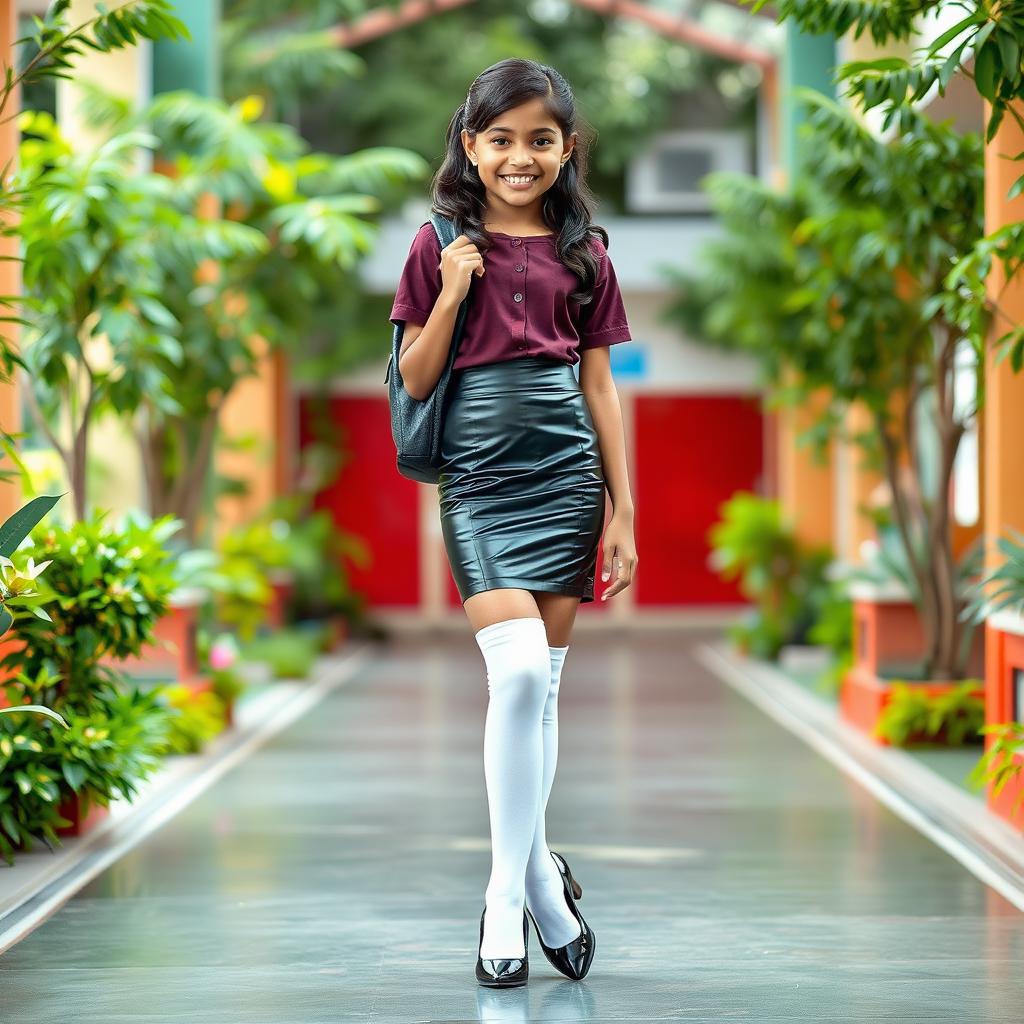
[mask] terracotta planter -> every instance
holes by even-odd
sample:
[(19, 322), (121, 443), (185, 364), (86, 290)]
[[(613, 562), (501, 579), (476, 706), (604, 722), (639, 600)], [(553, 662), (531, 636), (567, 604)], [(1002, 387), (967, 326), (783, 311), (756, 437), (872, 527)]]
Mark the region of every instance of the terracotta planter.
[[(889, 702), (892, 690), (890, 679), (916, 667), (920, 662), (924, 646), (924, 634), (917, 610), (904, 588), (893, 584), (883, 585), (859, 582), (849, 585), (853, 607), (853, 665), (844, 677), (840, 691), (840, 713), (843, 719), (864, 732), (881, 745), (888, 745), (887, 741), (873, 735), (882, 712)], [(966, 676), (981, 678), (984, 673), (984, 632), (979, 628), (974, 632)], [(963, 681), (938, 679), (918, 681), (906, 680), (912, 685), (923, 687), (930, 696), (948, 693)], [(978, 695), (984, 697), (984, 690), (979, 686)]]
[[(855, 665), (844, 676), (840, 691), (840, 715), (845, 721), (869, 735), (872, 740), (880, 745), (891, 745), (887, 739), (875, 735), (875, 730), (883, 712), (890, 702), (893, 690), (890, 681), (878, 677), (862, 666)], [(920, 689), (931, 698), (948, 693), (962, 684), (963, 680), (929, 680), (919, 682), (909, 681), (910, 685)], [(979, 685), (974, 693), (981, 698), (985, 698), (985, 688)], [(942, 742), (941, 737), (931, 737), (931, 742)]]
[[(1024, 720), (1024, 617), (1011, 612), (1000, 611), (991, 616), (985, 623), (986, 641), (986, 724), (996, 724)], [(988, 787), (987, 802), (991, 810), (1017, 827), (1024, 827), (1024, 758), (1018, 754), (1013, 760), (1022, 766), (1017, 775), (1006, 783), (997, 796)], [(986, 752), (996, 741), (996, 737), (986, 736)], [(1013, 808), (1019, 798), (1022, 806)]]
[[(924, 635), (917, 610), (904, 589), (893, 585), (881, 586), (859, 582), (850, 585), (850, 595), (853, 606), (853, 650), (854, 664), (879, 676), (896, 674), (920, 661), (924, 647)], [(966, 677), (982, 677), (984, 673), (984, 630), (976, 628), (966, 670)]]
[(294, 577), (290, 569), (279, 569), (268, 572), (268, 579), (272, 592), (272, 599), (268, 614), (268, 625), (275, 629), (284, 627), (287, 620), (287, 611), (294, 589)]
[[(0, 639), (0, 659), (4, 658), (13, 650), (19, 650), (24, 648), (24, 641), (12, 633), (10, 631)], [(5, 692), (2, 688), (7, 679), (13, 674), (5, 669), (0, 669), (0, 708), (11, 706), (7, 699)]]
[(81, 796), (71, 791), (65, 797), (60, 804), (58, 809), (61, 816), (71, 821), (70, 825), (55, 829), (58, 836), (80, 836), (86, 833), (106, 818), (110, 814), (109, 806), (93, 803), (88, 812), (83, 813)]
[(104, 662), (137, 677), (148, 678), (166, 678), (183, 681), (198, 677), (199, 661), (197, 649), (197, 638), (199, 609), (207, 597), (205, 591), (194, 588), (177, 592), (171, 599), (168, 613), (159, 619), (153, 628), (156, 642), (143, 646), (140, 655), (119, 660), (106, 658)]
[(324, 653), (328, 653), (341, 647), (347, 639), (349, 634), (349, 624), (347, 618), (340, 614), (335, 614), (328, 617), (325, 621), (325, 638), (323, 646)]

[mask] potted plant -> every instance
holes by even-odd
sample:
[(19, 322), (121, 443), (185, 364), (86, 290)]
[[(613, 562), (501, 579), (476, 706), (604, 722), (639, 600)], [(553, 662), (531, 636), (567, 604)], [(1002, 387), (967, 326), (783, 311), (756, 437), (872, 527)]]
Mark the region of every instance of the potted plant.
[(1024, 826), (1024, 632), (1024, 534), (1010, 529), (1006, 536), (994, 539), (1003, 560), (972, 588), (972, 599), (963, 613), (966, 621), (975, 624), (984, 622), (986, 637), (986, 722), (983, 732), (987, 747), (972, 776), (976, 784), (986, 786), (989, 808), (1015, 825)]
[(967, 680), (947, 689), (938, 690), (927, 685), (913, 685), (903, 681), (892, 681), (891, 694), (879, 718), (873, 734), (882, 743), (901, 747), (925, 743), (955, 746), (980, 739), (985, 717), (984, 686), (982, 680)]
[(287, 522), (275, 516), (264, 515), (240, 528), (224, 533), (216, 549), (220, 560), (213, 574), (215, 612), (218, 622), (237, 630), (243, 640), (251, 640), (260, 629), (283, 625), (290, 579), (288, 575), (289, 549), (287, 543), (289, 528)]
[(209, 741), (225, 729), (227, 723), (226, 708), (223, 700), (209, 687), (200, 689), (180, 684), (169, 684), (160, 687), (159, 694), (161, 698), (172, 711), (166, 738), (158, 751), (163, 755), (199, 753)]
[[(814, 396), (827, 396), (808, 439), (818, 445), (836, 437), (863, 450), (867, 465), (882, 472), (890, 500), (890, 528), (903, 550), (906, 586), (859, 585), (855, 599), (855, 663), (842, 682), (843, 714), (872, 734), (890, 687), (878, 671), (888, 637), (905, 645), (899, 654), (920, 664), (916, 679), (947, 688), (976, 676), (980, 648), (959, 614), (964, 605), (963, 570), (954, 547), (951, 476), (962, 438), (975, 422), (983, 389), (975, 388), (973, 399), (954, 401), (954, 374), (962, 360), (977, 375), (992, 310), (949, 271), (972, 256), (983, 234), (983, 152), (977, 135), (957, 133), (949, 122), (932, 123), (919, 110), (903, 109), (894, 134), (880, 140), (844, 106), (810, 90), (799, 90), (808, 112), (802, 168), (789, 190), (777, 191), (743, 174), (712, 174), (707, 185), (725, 230), (704, 252), (706, 272), (696, 290), (705, 304), (702, 331), (717, 344), (741, 348), (758, 358), (772, 403), (804, 406)], [(864, 412), (868, 429), (854, 428), (853, 410)], [(883, 645), (871, 650), (872, 636)]]
[(220, 700), (224, 707), (225, 722), (228, 727), (233, 726), (235, 719), (234, 712), (236, 701), (246, 688), (246, 682), (238, 670), (239, 652), (238, 645), (233, 635), (226, 633), (222, 633), (210, 642), (204, 637), (200, 642), (200, 656), (205, 667), (204, 674), (210, 679), (210, 689)]
[[(39, 742), (54, 771), (67, 833), (78, 834), (91, 809), (102, 815), (113, 797), (133, 795), (137, 782), (159, 764), (159, 746), (169, 715), (155, 695), (122, 692), (125, 678), (115, 667), (116, 659), (135, 654), (153, 639), (153, 627), (165, 610), (176, 581), (164, 542), (180, 525), (169, 517), (152, 522), (130, 514), (115, 528), (102, 516), (68, 526), (38, 525), (31, 531), (32, 550), (48, 562), (48, 572), (39, 585), (38, 601), (50, 618), (24, 617), (18, 625), (24, 648), (8, 653), (1, 664), (13, 673), (6, 682), (7, 696), (15, 703), (29, 702), (53, 708), (68, 717), (72, 729)], [(28, 820), (41, 824), (36, 809), (27, 809)], [(46, 786), (36, 797), (43, 799), (53, 791)], [(31, 801), (30, 793), (22, 793), (20, 799)]]
[[(942, 679), (929, 674), (924, 631), (920, 616), (921, 601), (917, 592), (918, 581), (906, 553), (905, 543), (895, 529), (883, 523), (879, 526), (878, 540), (863, 545), (864, 563), (846, 573), (846, 583), (852, 606), (852, 638), (851, 663), (843, 678), (840, 690), (840, 708), (843, 718), (876, 740), (887, 742), (886, 736), (898, 733), (882, 722), (893, 723), (895, 716), (932, 704), (942, 710), (947, 699), (955, 702), (965, 692), (977, 697), (983, 689), (977, 678), (984, 672), (983, 634), (970, 623), (964, 623), (959, 634), (962, 650), (957, 652), (957, 662), (963, 665), (967, 678)], [(955, 563), (954, 593), (958, 608), (965, 608), (972, 584), (980, 572), (982, 548), (978, 541), (967, 546)], [(891, 713), (886, 712), (900, 682), (899, 707)], [(914, 698), (907, 691), (913, 687), (919, 691)]]
[(348, 636), (351, 623), (361, 621), (365, 613), (365, 597), (350, 588), (346, 566), (350, 559), (362, 564), (368, 556), (368, 549), (361, 539), (339, 528), (328, 510), (312, 508), (311, 492), (301, 489), (297, 493), (279, 498), (273, 504), (275, 519), (288, 523), (288, 532), (285, 539), (290, 583), (283, 619), (320, 634), (325, 651), (333, 649)]
[(208, 549), (189, 547), (177, 536), (168, 540), (177, 585), (168, 598), (168, 612), (157, 621), (153, 631), (156, 642), (144, 645), (139, 655), (119, 660), (118, 665), (124, 672), (147, 678), (171, 678), (197, 692), (209, 688), (209, 679), (202, 663), (199, 639), (204, 612), (212, 602), (213, 593), (218, 581), (217, 570), (221, 560), (217, 553)]
[(831, 559), (831, 552), (824, 548), (808, 548), (799, 543), (793, 530), (783, 523), (779, 502), (745, 492), (737, 492), (720, 507), (721, 520), (710, 529), (711, 564), (724, 579), (739, 579), (740, 591), (756, 605), (744, 621), (730, 628), (729, 635), (744, 653), (775, 660), (784, 644), (804, 643), (814, 620), (814, 610), (827, 583), (826, 569)]

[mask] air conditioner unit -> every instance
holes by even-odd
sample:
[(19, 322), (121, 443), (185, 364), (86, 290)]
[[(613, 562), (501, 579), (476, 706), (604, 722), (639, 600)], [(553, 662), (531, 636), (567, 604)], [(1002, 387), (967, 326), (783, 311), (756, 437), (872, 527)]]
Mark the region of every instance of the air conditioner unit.
[(701, 212), (710, 210), (709, 197), (700, 189), (699, 182), (708, 173), (724, 170), (751, 173), (748, 137), (742, 131), (696, 130), (681, 130), (659, 134), (647, 151), (628, 164), (626, 180), (626, 198), (629, 209), (638, 212)]

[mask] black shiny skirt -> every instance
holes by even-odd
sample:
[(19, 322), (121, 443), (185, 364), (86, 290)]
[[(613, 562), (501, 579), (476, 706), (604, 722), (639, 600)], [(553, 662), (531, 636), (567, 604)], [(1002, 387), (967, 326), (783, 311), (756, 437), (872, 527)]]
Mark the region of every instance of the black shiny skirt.
[(593, 601), (597, 554), (605, 517), (605, 482), (598, 438), (586, 400), (570, 364), (544, 356), (526, 356), (452, 371), (443, 424), (438, 492), (442, 533), (451, 569), (463, 602), (476, 593), (499, 588), (518, 588), (579, 596), (584, 603)]

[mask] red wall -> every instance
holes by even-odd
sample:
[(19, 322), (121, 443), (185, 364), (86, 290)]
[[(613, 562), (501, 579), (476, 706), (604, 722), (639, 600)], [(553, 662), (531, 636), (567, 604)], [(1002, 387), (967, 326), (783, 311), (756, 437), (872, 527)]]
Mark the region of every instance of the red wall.
[[(338, 525), (364, 539), (372, 554), (367, 567), (350, 566), (349, 573), (353, 588), (367, 595), (369, 606), (415, 607), (419, 604), (420, 568), (418, 484), (400, 475), (395, 464), (395, 449), (391, 434), (388, 399), (370, 396), (347, 395), (328, 398), (329, 418), (341, 430), (342, 448), (350, 454), (333, 485), (319, 495), (316, 506), (331, 509)], [(309, 397), (301, 398), (299, 408), (299, 443), (303, 448), (314, 438), (314, 417)]]
[(717, 521), (719, 505), (739, 489), (759, 491), (761, 481), (763, 429), (759, 397), (741, 395), (637, 395), (635, 401), (634, 489), (636, 506), (635, 533), (640, 566), (634, 586), (637, 606), (745, 603), (735, 584), (721, 581), (706, 565), (710, 549), (706, 532)]
[[(631, 479), (636, 509), (636, 541), (641, 563), (632, 595), (637, 606), (671, 608), (691, 605), (744, 603), (735, 584), (722, 582), (707, 566), (707, 532), (717, 519), (719, 506), (737, 490), (762, 490), (764, 428), (759, 397), (743, 395), (622, 395), (622, 403), (634, 402)], [(342, 429), (343, 445), (352, 455), (334, 484), (318, 498), (317, 506), (331, 509), (340, 527), (364, 538), (373, 556), (369, 567), (350, 569), (353, 586), (366, 593), (369, 604), (380, 608), (415, 608), (420, 597), (418, 485), (397, 473), (387, 397), (352, 394), (329, 398), (329, 416)], [(312, 437), (312, 416), (308, 397), (300, 400), (300, 444), (307, 445)], [(600, 550), (594, 602), (580, 607), (580, 614), (605, 614), (611, 606), (598, 600), (606, 585), (600, 580)], [(461, 602), (449, 570), (447, 596), (450, 607), (460, 610)]]

